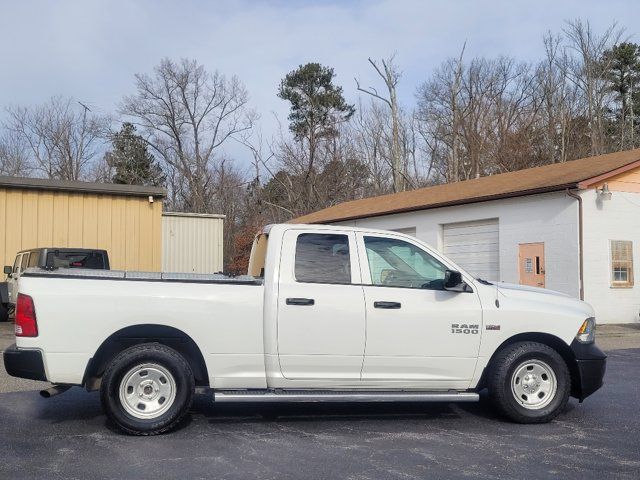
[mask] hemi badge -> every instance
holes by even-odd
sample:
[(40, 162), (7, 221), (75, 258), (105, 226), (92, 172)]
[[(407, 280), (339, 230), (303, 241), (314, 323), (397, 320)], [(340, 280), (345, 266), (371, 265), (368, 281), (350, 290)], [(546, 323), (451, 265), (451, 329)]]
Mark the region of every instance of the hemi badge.
[(501, 328), (501, 326), (499, 325), (486, 325), (486, 330), (500, 330)]

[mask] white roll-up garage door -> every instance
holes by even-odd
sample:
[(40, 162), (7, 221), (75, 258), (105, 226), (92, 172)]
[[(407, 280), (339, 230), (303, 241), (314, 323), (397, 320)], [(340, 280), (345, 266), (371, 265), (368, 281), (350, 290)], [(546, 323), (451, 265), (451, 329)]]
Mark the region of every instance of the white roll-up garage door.
[(498, 219), (488, 219), (479, 221), (443, 224), (443, 238), (444, 254), (462, 267), (475, 277), (490, 280), (499, 280), (499, 238)]

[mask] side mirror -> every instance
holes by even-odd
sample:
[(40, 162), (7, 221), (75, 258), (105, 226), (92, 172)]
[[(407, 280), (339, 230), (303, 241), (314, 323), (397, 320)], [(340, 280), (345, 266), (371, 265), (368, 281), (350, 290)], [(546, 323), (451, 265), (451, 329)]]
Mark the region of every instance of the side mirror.
[(4, 266), (4, 274), (8, 275), (9, 277), (12, 273), (12, 266)]
[(466, 285), (463, 280), (460, 272), (452, 270), (446, 270), (445, 273), (443, 285), (445, 290), (459, 292), (464, 292), (466, 289)]

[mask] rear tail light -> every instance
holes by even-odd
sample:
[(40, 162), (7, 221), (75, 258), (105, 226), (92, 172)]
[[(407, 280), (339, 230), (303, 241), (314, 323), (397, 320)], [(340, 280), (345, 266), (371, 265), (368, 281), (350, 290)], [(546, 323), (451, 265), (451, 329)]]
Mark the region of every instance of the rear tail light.
[(17, 337), (34, 337), (38, 336), (37, 320), (36, 317), (35, 309), (32, 297), (21, 293), (19, 293), (17, 297), (15, 319), (15, 332)]

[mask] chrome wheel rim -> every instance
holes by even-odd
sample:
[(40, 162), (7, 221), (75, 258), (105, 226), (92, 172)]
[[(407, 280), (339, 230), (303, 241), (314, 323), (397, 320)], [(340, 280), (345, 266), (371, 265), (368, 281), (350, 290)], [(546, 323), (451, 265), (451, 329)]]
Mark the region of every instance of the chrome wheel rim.
[(134, 367), (125, 374), (120, 382), (119, 391), (120, 403), (128, 414), (139, 419), (153, 419), (162, 415), (173, 405), (176, 395), (176, 384), (173, 375), (163, 366), (153, 363), (145, 363)]
[(519, 365), (514, 371), (511, 380), (511, 387), (512, 393), (516, 401), (526, 409), (535, 410), (543, 408), (549, 404), (555, 397), (557, 392), (557, 381), (556, 376), (552, 368), (547, 364), (539, 360), (529, 360)]

